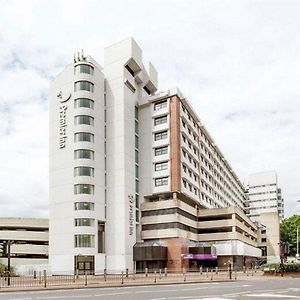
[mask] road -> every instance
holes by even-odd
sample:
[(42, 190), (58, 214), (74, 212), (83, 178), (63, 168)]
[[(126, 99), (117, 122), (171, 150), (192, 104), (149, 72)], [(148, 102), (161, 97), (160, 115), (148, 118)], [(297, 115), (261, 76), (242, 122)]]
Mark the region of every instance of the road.
[(256, 279), (230, 282), (221, 282), (190, 284), (162, 285), (152, 286), (127, 287), (113, 288), (94, 288), (63, 290), (58, 290), (54, 291), (49, 290), (41, 291), (0, 293), (0, 300), (32, 300), (36, 299), (43, 300), (63, 300), (68, 299), (72, 300), (85, 299), (126, 300), (134, 300), (138, 299), (149, 300), (169, 300), (208, 299), (213, 300), (230, 299), (246, 299), (250, 300), (255, 299), (271, 300), (282, 299), (300, 299), (300, 278), (287, 278), (281, 279), (277, 278), (271, 279), (261, 277)]

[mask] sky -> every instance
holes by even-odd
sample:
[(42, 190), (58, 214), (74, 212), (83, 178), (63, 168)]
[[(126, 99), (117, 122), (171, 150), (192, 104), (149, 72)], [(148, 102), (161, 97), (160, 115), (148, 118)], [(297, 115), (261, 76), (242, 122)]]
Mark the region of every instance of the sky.
[(73, 61), (73, 53), (84, 49), (85, 54), (92, 55), (101, 65), (103, 61), (103, 48), (130, 36), (134, 37), (143, 50), (144, 60), (152, 62), (159, 73), (159, 91), (177, 86), (188, 99), (242, 182), (247, 183), (249, 174), (262, 171), (276, 170), (285, 201), (286, 217), (300, 211), (300, 204), (296, 204), (300, 197), (300, 20), (300, 1), (238, 0), (185, 0), (109, 1), (19, 0), (0, 0), (0, 207), (0, 216), (48, 217), (48, 114), (49, 86), (54, 77), (68, 64)]

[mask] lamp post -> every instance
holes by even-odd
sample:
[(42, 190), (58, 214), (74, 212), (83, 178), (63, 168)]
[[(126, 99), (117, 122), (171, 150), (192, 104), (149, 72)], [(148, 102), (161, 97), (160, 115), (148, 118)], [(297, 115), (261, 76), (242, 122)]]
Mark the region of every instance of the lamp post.
[(296, 250), (297, 248), (296, 252), (296, 256), (298, 260), (299, 256), (299, 227), (298, 225), (297, 230), (296, 245)]

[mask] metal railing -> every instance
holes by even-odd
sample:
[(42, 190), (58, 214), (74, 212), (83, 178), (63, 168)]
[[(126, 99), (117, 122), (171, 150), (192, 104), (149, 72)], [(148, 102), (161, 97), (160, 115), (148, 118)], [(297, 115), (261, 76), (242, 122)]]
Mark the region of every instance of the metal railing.
[(114, 273), (110, 273), (105, 270), (100, 273), (95, 272), (91, 273), (87, 272), (82, 273), (78, 272), (69, 275), (61, 274), (49, 275), (46, 271), (40, 272), (31, 276), (17, 276), (13, 275), (9, 276), (6, 274), (0, 277), (0, 288), (32, 288), (44, 288), (58, 286), (72, 286), (77, 287), (94, 286), (105, 287), (103, 286), (142, 285), (155, 284), (192, 282), (221, 281), (236, 280), (248, 276), (253, 276), (260, 271), (253, 268), (251, 269), (245, 268), (240, 270), (225, 268), (205, 268), (200, 267), (199, 269), (184, 269), (178, 270), (158, 269), (145, 269), (143, 272), (133, 273), (127, 270)]

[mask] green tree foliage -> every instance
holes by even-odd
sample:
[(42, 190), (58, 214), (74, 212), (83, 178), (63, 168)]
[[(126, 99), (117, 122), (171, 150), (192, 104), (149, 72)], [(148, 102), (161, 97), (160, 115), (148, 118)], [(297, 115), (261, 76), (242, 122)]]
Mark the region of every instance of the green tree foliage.
[(291, 217), (283, 220), (280, 225), (280, 233), (281, 241), (283, 242), (287, 242), (289, 243), (290, 255), (295, 255), (296, 253), (296, 249), (297, 231), (297, 227), (299, 227), (299, 240), (300, 238), (300, 215), (294, 215)]

